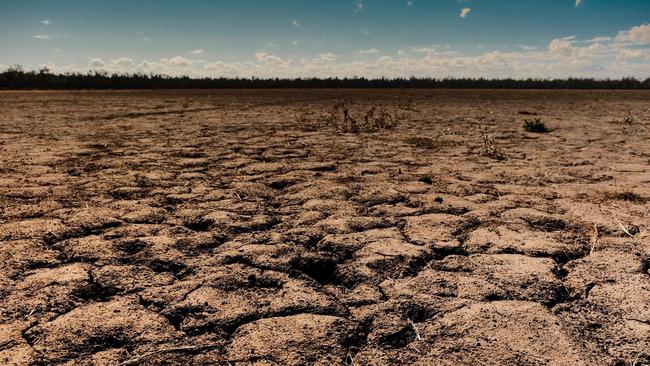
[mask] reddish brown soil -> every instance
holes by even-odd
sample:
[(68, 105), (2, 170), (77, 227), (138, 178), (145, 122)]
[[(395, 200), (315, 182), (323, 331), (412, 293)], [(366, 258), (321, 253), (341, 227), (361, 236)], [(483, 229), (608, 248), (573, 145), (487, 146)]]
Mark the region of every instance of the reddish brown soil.
[[(204, 92), (3, 92), (0, 100), (0, 364), (19, 365), (252, 365), (638, 365), (650, 363), (650, 92), (414, 91), (412, 109), (399, 111), (402, 121), (394, 130), (354, 135), (326, 129), (306, 130), (302, 117), (314, 119), (340, 96), (355, 97), (361, 108), (378, 101), (391, 110), (404, 91), (208, 91)], [(535, 112), (553, 129), (548, 135), (523, 132), (521, 111)], [(501, 161), (482, 155), (482, 132), (485, 128), (508, 159)], [(633, 123), (617, 122), (630, 115)]]

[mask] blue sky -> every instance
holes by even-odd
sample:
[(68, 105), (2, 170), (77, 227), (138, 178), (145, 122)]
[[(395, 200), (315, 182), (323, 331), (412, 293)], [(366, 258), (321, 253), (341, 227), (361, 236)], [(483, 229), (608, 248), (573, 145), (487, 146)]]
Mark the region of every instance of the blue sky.
[(85, 0), (0, 0), (0, 67), (18, 63), (30, 68), (47, 67), (59, 71), (105, 70), (111, 72), (162, 72), (172, 74), (223, 76), (451, 76), (522, 77), (577, 76), (616, 77), (628, 75), (640, 77), (650, 77), (650, 0), (331, 0), (327, 1), (265, 0), (210, 1), (206, 0)]

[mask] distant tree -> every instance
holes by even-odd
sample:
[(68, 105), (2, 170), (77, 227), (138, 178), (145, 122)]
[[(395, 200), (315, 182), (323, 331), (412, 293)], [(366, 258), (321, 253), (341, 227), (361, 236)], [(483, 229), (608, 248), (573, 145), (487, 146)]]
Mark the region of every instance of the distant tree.
[(650, 89), (650, 78), (642, 82), (630, 76), (619, 80), (584, 78), (552, 79), (521, 79), (447, 78), (442, 79), (428, 78), (393, 78), (368, 79), (363, 77), (345, 78), (301, 78), (287, 79), (277, 78), (263, 79), (255, 77), (249, 78), (191, 78), (187, 76), (178, 77), (159, 74), (145, 74), (141, 73), (129, 74), (109, 74), (105, 71), (90, 71), (86, 74), (76, 73), (55, 74), (48, 67), (43, 67), (37, 72), (31, 71), (25, 72), (21, 65), (13, 65), (0, 74), (0, 88), (9, 89), (139, 89), (203, 89), (214, 88), (218, 89), (235, 88), (389, 88), (402, 89), (406, 88), (485, 89)]

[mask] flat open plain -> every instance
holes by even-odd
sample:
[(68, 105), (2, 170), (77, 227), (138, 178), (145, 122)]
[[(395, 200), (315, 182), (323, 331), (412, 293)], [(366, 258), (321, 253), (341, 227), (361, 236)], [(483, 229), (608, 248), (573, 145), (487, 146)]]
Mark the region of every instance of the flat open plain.
[[(615, 365), (626, 366), (650, 364), (650, 92), (539, 91), (254, 90), (248, 91), (0, 92), (0, 365)], [(342, 133), (318, 123), (341, 97), (349, 98), (355, 116), (376, 104), (399, 116), (396, 128), (370, 133)], [(543, 119), (551, 133), (525, 133), (523, 111)]]

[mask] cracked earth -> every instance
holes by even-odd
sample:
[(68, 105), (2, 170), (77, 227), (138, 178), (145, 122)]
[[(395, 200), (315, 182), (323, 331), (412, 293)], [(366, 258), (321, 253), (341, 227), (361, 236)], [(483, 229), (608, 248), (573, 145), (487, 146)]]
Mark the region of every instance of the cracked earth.
[[(111, 92), (0, 92), (0, 365), (618, 365), (650, 365), (650, 94), (645, 92), (523, 91), (412, 91), (409, 110), (398, 110), (396, 98), (404, 98), (404, 91), (291, 91)], [(396, 129), (362, 134), (339, 133), (327, 128), (304, 128), (298, 115), (316, 119), (340, 97), (354, 98), (357, 108), (381, 104), (401, 115)], [(524, 112), (537, 115), (553, 130), (547, 134), (526, 133), (521, 127)], [(488, 133), (507, 159), (500, 162), (482, 154), (482, 135)], [(430, 147), (410, 143), (412, 137), (431, 138)], [(633, 123), (618, 122), (633, 115)]]

